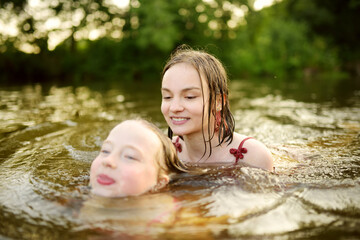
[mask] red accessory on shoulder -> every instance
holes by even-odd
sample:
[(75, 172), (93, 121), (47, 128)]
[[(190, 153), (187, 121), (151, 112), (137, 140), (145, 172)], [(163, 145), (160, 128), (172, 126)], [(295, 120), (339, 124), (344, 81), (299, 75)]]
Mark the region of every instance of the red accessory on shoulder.
[(232, 148), (229, 150), (231, 154), (233, 154), (236, 158), (235, 163), (239, 163), (238, 162), (239, 159), (243, 159), (244, 157), (243, 153), (244, 154), (247, 153), (247, 149), (242, 147), (245, 141), (252, 138), (253, 137), (250, 137), (243, 139), (238, 148), (239, 149), (233, 148)]

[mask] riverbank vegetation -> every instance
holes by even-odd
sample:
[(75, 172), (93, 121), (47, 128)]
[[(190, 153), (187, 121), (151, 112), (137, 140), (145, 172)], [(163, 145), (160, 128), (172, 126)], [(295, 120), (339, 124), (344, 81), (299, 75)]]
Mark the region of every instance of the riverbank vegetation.
[(5, 0), (0, 3), (0, 17), (2, 25), (0, 33), (0, 81), (4, 84), (46, 82), (50, 80), (70, 84), (85, 84), (90, 81), (155, 81), (159, 80), (162, 67), (171, 52), (180, 44), (187, 44), (195, 48), (205, 49), (219, 57), (227, 67), (232, 79), (247, 78), (274, 78), (292, 81), (299, 79), (313, 81), (324, 76), (332, 81), (347, 78), (358, 79), (360, 74), (360, 46), (357, 42), (360, 35), (360, 29), (355, 23), (360, 21), (360, 0), (335, 0), (331, 1), (313, 0), (275, 0), (271, 6), (257, 9), (255, 0), (176, 0), (172, 1), (160, 0), (145, 1), (137, 0), (124, 1), (86, 0), (79, 1), (57, 0), (52, 1), (34, 0), (23, 0), (11, 1)]

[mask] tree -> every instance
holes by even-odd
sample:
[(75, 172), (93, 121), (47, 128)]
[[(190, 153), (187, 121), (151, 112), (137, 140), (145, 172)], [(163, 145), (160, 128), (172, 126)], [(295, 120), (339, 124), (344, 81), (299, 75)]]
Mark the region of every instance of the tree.
[(355, 73), (360, 77), (360, 47), (359, 42), (360, 32), (360, 28), (356, 23), (360, 22), (360, 0), (334, 0), (330, 1), (314, 0), (288, 0), (284, 2), (289, 18), (292, 18), (309, 26), (309, 37), (313, 39), (321, 35), (330, 45), (337, 48), (342, 63), (342, 67)]

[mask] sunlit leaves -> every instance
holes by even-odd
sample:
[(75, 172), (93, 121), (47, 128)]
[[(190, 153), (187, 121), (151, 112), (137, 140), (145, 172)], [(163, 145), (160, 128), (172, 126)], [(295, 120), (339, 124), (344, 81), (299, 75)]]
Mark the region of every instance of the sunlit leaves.
[[(120, 75), (135, 79), (148, 78), (151, 72), (158, 78), (162, 65), (171, 51), (181, 44), (188, 44), (196, 48), (204, 48), (217, 56), (238, 76), (284, 76), (289, 73), (316, 72), (320, 69), (336, 69), (338, 62), (337, 48), (330, 45), (337, 42), (350, 55), (357, 51), (357, 29), (345, 14), (347, 9), (354, 14), (358, 7), (351, 1), (334, 0), (337, 9), (329, 2), (317, 0), (274, 0), (276, 5), (259, 11), (261, 0), (117, 0), (30, 0), (26, 1), (0, 1), (0, 51), (4, 52), (14, 47), (28, 53), (40, 53), (45, 58), (52, 56), (60, 59), (61, 71), (84, 78), (116, 76)], [(338, 9), (342, 17), (333, 12)]]
[[(226, 38), (235, 36), (235, 32), (228, 28), (235, 29), (240, 24), (244, 22), (248, 1), (200, 0), (176, 0), (172, 1), (160, 0), (144, 1), (134, 0), (128, 1), (104, 0), (27, 0), (29, 1), (2, 2), (2, 7), (10, 6), (12, 10), (16, 8), (17, 16), (12, 16), (18, 23), (19, 34), (23, 35), (16, 41), (27, 42), (34, 45), (35, 39), (44, 38), (49, 40), (47, 48), (52, 50), (65, 39), (66, 34), (68, 39), (78, 41), (82, 39), (95, 40), (104, 37), (110, 37), (116, 39), (136, 39), (139, 48), (145, 48), (154, 46), (162, 51), (168, 51), (172, 49), (179, 43), (185, 41), (201, 44), (218, 39)], [(76, 46), (76, 41), (71, 44)]]

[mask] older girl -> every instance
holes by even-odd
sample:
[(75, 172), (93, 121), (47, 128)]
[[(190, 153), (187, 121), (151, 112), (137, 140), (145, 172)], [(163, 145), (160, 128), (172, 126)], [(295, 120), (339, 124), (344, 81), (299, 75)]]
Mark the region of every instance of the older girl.
[(186, 47), (181, 47), (171, 56), (164, 68), (162, 78), (162, 99), (161, 110), (169, 127), (169, 135), (171, 138), (174, 132), (177, 136), (173, 137), (173, 141), (177, 149), (178, 155), (181, 160), (186, 163), (216, 163), (229, 164), (241, 162), (251, 166), (269, 170), (273, 170), (273, 160), (271, 154), (265, 145), (253, 138), (234, 132), (235, 124), (234, 119), (229, 107), (229, 101), (226, 71), (219, 60), (206, 52), (194, 50)]

